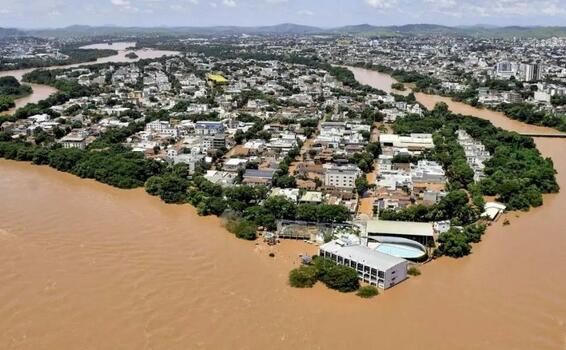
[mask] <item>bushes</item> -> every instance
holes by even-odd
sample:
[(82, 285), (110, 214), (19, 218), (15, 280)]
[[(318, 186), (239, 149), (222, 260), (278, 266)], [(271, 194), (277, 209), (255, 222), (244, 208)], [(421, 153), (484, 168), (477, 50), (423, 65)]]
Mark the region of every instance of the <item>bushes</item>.
[(339, 265), (328, 259), (317, 257), (314, 261), (314, 266), (316, 267), (318, 279), (322, 282), (329, 288), (337, 290), (341, 292), (351, 292), (357, 290), (359, 287), (359, 282), (357, 272), (353, 269), (347, 266)]
[(438, 249), (439, 253), (452, 257), (462, 257), (468, 255), (471, 251), (471, 247), (465, 234), (457, 229), (451, 229), (444, 233), (439, 236), (438, 240), (441, 244)]
[(421, 272), (416, 266), (412, 265), (407, 270), (407, 274), (413, 276), (417, 276), (421, 275)]
[(465, 225), (470, 224), (478, 220), (480, 213), (479, 208), (469, 205), (469, 201), (468, 194), (463, 190), (456, 190), (448, 193), (445, 197), (441, 199), (439, 203), (432, 206), (418, 205), (414, 205), (398, 211), (388, 210), (384, 210), (380, 212), (380, 218), (384, 220), (405, 221), (427, 222), (434, 221), (451, 220), (454, 225)]
[(378, 289), (374, 286), (369, 285), (367, 286), (363, 286), (359, 288), (356, 294), (358, 296), (362, 298), (371, 298), (378, 295), (379, 293)]
[(435, 254), (441, 254), (453, 257), (462, 257), (468, 255), (471, 251), (470, 243), (476, 243), (480, 241), (482, 236), (485, 232), (486, 228), (485, 224), (476, 224), (472, 225), (469, 225), (460, 230), (453, 228), (446, 232), (441, 234), (439, 237), (440, 246)]
[(90, 152), (74, 148), (68, 149), (61, 148), (49, 149), (22, 142), (13, 141), (11, 142), (0, 142), (0, 157), (23, 161), (31, 161), (37, 165), (46, 164), (60, 171), (67, 172), (85, 178), (90, 178), (120, 188), (130, 188), (141, 187), (147, 179), (161, 171), (161, 167), (158, 163), (145, 159), (140, 155), (118, 149), (114, 149), (101, 152)]
[(163, 176), (153, 176), (147, 180), (145, 184), (146, 192), (152, 195), (159, 196), (165, 203), (182, 203), (186, 201), (187, 197), (188, 180), (185, 179), (177, 175), (171, 174), (167, 174)]
[(317, 281), (317, 277), (318, 271), (314, 266), (306, 266), (304, 265), (300, 267), (290, 271), (289, 278), (289, 282), (292, 287), (299, 288), (312, 288)]
[(249, 220), (243, 219), (244, 220), (232, 219), (226, 224), (226, 228), (238, 238), (249, 240), (255, 240), (257, 237), (257, 225), (253, 222)]
[(341, 292), (351, 292), (359, 289), (359, 282), (357, 272), (353, 269), (349, 267), (337, 264), (330, 260), (319, 257), (314, 257), (312, 265), (302, 266), (291, 271), (289, 275), (289, 282), (291, 286), (301, 288), (312, 287), (316, 281), (321, 281), (329, 288), (337, 290)]
[(14, 107), (15, 107), (15, 102), (13, 98), (8, 96), (1, 96), (0, 94), (0, 112), (2, 112)]

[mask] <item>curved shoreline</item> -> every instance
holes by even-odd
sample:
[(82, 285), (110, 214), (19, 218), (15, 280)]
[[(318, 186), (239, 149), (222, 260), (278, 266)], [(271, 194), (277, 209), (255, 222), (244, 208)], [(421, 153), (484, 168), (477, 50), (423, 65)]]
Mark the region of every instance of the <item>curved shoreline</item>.
[[(276, 254), (275, 261), (260, 247), (228, 236), (215, 217), (198, 217), (194, 208), (166, 204), (140, 190), (125, 191), (48, 168), (0, 159), (0, 299), (7, 301), (0, 308), (0, 343), (11, 349), (142, 349), (233, 349), (235, 344), (246, 349), (271, 348), (341, 349), (354, 346), (372, 349), (378, 341), (381, 347), (399, 350), (428, 349), (442, 350), (463, 349), (557, 349), (563, 346), (566, 329), (566, 281), (560, 277), (561, 268), (566, 265), (566, 238), (562, 225), (566, 204), (564, 194), (545, 195), (545, 205), (524, 215), (507, 214), (512, 225), (494, 224), (470, 257), (459, 259), (444, 258), (422, 267), (423, 276), (410, 279), (371, 301), (364, 300), (316, 286), (313, 290), (298, 290), (286, 286), (289, 261), (296, 257), (297, 242), (283, 242), (287, 250)], [(566, 162), (563, 139), (536, 139), (541, 153), (554, 157), (560, 185), (565, 186)], [(366, 336), (352, 337), (367, 327), (372, 331)]]
[[(548, 127), (529, 124), (507, 117), (504, 113), (483, 108), (477, 108), (462, 102), (454, 101), (449, 97), (418, 92), (415, 96), (418, 102), (422, 104), (429, 109), (432, 109), (436, 103), (441, 102), (446, 103), (451, 111), (464, 115), (468, 115), (488, 120), (495, 126), (511, 131), (515, 131), (519, 133), (535, 133), (564, 134), (558, 130)], [(394, 78), (387, 74), (364, 68), (347, 66), (360, 83), (369, 85), (376, 88), (379, 88), (389, 93), (394, 92), (391, 88), (391, 82), (398, 82)]]
[[(86, 66), (107, 63), (123, 63), (136, 62), (143, 59), (149, 59), (158, 58), (163, 56), (178, 55), (180, 52), (149, 49), (143, 48), (131, 51), (125, 49), (129, 46), (136, 44), (129, 42), (127, 43), (114, 43), (117, 44), (124, 44), (122, 48), (117, 48), (118, 54), (100, 58), (95, 61), (91, 61), (80, 63), (65, 65), (57, 65), (34, 68), (29, 68), (14, 70), (0, 71), (0, 77), (5, 76), (13, 76), (19, 81), (31, 86), (33, 90), (32, 94), (26, 96), (15, 100), (16, 106), (0, 114), (12, 114), (19, 108), (24, 106), (29, 103), (36, 103), (44, 99), (57, 92), (59, 90), (47, 85), (22, 82), (22, 79), (25, 74), (38, 69), (46, 69), (50, 70), (57, 69), (65, 69), (82, 66)], [(132, 59), (125, 56), (130, 52), (135, 52), (138, 58)], [(94, 46), (91, 45), (84, 48), (91, 48)]]

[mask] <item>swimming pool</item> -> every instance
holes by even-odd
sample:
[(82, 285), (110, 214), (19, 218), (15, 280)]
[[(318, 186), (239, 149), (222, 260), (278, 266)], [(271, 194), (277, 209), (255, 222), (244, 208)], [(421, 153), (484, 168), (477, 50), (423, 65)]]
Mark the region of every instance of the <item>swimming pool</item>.
[(409, 239), (398, 237), (379, 236), (375, 237), (368, 237), (368, 246), (376, 251), (397, 257), (408, 259), (417, 259), (423, 257), (426, 253), (426, 248), (421, 244), (415, 241)]
[(425, 252), (417, 248), (400, 244), (383, 243), (376, 247), (376, 251), (388, 254), (394, 256), (407, 259), (414, 259), (419, 258), (425, 255)]

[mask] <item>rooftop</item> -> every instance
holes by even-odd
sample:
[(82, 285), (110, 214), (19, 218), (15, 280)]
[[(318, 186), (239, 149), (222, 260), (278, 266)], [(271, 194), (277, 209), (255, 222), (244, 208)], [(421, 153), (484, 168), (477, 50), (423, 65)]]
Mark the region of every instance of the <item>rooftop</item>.
[(346, 258), (357, 261), (369, 266), (377, 266), (381, 270), (387, 270), (407, 261), (401, 258), (382, 253), (362, 245), (348, 245), (344, 242), (339, 240), (335, 240), (320, 246), (320, 249), (340, 256)]
[(432, 223), (409, 222), (401, 221), (373, 220), (367, 221), (367, 233), (370, 234), (374, 233), (376, 234), (399, 235), (428, 236), (433, 236), (434, 232)]

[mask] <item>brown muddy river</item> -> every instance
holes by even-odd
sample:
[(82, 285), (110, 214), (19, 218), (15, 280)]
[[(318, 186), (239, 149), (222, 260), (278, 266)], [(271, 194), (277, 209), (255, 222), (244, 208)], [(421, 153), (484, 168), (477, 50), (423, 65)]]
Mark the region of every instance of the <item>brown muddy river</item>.
[[(287, 274), (299, 253), (314, 249), (297, 242), (287, 242), (277, 247), (275, 259), (267, 257), (267, 248), (232, 238), (220, 225), (218, 219), (198, 217), (190, 206), (167, 205), (139, 190), (121, 190), (50, 169), (0, 159), (0, 349), (165, 349), (332, 349), (357, 348), (376, 349), (566, 349), (566, 230), (563, 222), (566, 211), (566, 195), (545, 196), (545, 205), (528, 213), (508, 214), (511, 225), (494, 224), (471, 256), (458, 260), (443, 258), (422, 268), (423, 275), (409, 280), (371, 300), (363, 300), (353, 295), (346, 295), (318, 286), (311, 290), (297, 290), (286, 286)], [(537, 143), (544, 154), (553, 157), (562, 187), (566, 189), (566, 139), (540, 139)]]

